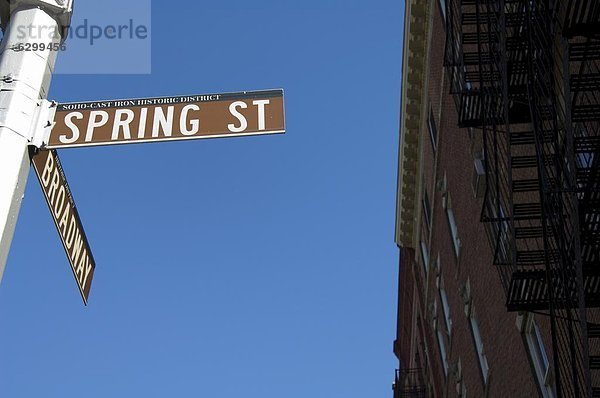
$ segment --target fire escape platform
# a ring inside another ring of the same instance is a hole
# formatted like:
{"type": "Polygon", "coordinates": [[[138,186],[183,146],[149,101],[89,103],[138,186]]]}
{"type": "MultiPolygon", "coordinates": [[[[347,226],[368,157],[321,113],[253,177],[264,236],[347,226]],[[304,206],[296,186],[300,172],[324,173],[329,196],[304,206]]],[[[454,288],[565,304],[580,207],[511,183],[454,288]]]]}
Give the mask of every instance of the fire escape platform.
{"type": "MultiPolygon", "coordinates": [[[[525,270],[513,272],[507,296],[507,307],[508,311],[538,311],[549,310],[549,303],[548,290],[546,278],[546,271],[542,269],[537,269],[533,270],[525,270]]],[[[596,308],[600,307],[600,272],[593,269],[584,268],[584,290],[586,305],[589,308],[596,308]]],[[[560,290],[556,286],[568,287],[574,283],[570,282],[563,283],[564,277],[555,274],[554,278],[555,286],[555,292],[552,306],[556,309],[574,308],[572,303],[576,304],[577,300],[574,289],[566,289],[571,291],[574,296],[566,296],[558,294],[560,290]]]]}
{"type": "Polygon", "coordinates": [[[588,36],[591,32],[600,35],[600,3],[596,0],[569,0],[567,11],[563,25],[563,33],[565,36],[570,38],[576,36],[588,36]]]}

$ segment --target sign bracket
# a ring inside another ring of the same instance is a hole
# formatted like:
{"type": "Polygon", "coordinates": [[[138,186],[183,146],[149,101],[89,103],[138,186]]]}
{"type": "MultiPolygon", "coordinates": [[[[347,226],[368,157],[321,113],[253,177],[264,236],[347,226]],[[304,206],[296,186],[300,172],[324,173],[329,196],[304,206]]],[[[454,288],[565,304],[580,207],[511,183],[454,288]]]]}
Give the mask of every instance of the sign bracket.
{"type": "Polygon", "coordinates": [[[37,148],[40,149],[47,145],[52,129],[55,124],[54,120],[58,104],[54,101],[42,100],[37,109],[37,114],[34,120],[31,137],[31,144],[37,148]]]}

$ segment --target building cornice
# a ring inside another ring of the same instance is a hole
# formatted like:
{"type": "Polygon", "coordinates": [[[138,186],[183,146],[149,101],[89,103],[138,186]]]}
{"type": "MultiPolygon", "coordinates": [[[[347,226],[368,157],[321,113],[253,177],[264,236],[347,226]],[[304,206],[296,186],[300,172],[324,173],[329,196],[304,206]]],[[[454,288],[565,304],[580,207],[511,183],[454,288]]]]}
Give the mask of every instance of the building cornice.
{"type": "Polygon", "coordinates": [[[398,246],[416,248],[416,236],[420,193],[421,145],[423,128],[426,121],[426,95],[430,21],[431,0],[407,0],[406,4],[405,17],[401,107],[400,126],[400,136],[396,220],[396,242],[398,246]]]}

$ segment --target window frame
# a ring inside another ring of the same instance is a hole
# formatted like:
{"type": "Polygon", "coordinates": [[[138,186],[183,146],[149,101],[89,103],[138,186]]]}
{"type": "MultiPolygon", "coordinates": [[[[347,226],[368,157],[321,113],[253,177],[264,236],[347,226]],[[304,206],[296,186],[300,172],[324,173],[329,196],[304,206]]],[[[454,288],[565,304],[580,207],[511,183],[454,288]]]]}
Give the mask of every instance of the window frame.
{"type": "Polygon", "coordinates": [[[475,156],[474,159],[471,184],[472,190],[475,198],[482,198],[485,196],[485,192],[486,180],[487,176],[485,170],[485,161],[482,156],[475,156]]]}
{"type": "Polygon", "coordinates": [[[429,110],[429,114],[427,122],[430,139],[432,145],[433,153],[435,154],[437,150],[437,141],[439,134],[433,111],[433,108],[430,104],[429,110]]]}
{"type": "Polygon", "coordinates": [[[432,226],[432,215],[431,202],[430,202],[427,190],[424,190],[424,193],[422,201],[423,203],[423,211],[425,218],[426,223],[428,230],[430,230],[432,226]]]}
{"type": "Polygon", "coordinates": [[[448,377],[449,371],[449,362],[448,353],[446,349],[445,337],[442,330],[438,326],[437,300],[434,300],[433,305],[433,328],[436,334],[436,338],[440,355],[440,359],[444,370],[445,377],[448,377]]]}
{"type": "Polygon", "coordinates": [[[444,283],[440,275],[440,281],[439,285],[438,290],[440,297],[441,304],[444,315],[447,333],[450,338],[452,335],[452,319],[450,313],[450,308],[448,296],[447,292],[445,288],[444,283]]]}
{"type": "Polygon", "coordinates": [[[456,258],[459,258],[461,249],[461,242],[458,233],[458,227],[453,209],[451,205],[451,199],[448,193],[445,198],[445,207],[446,217],[449,227],[452,241],[452,245],[456,258]]]}
{"type": "Polygon", "coordinates": [[[540,391],[543,398],[555,398],[556,396],[553,372],[553,364],[549,359],[539,326],[535,321],[534,313],[528,313],[524,316],[522,329],[523,337],[528,355],[532,365],[535,378],[540,391]]]}
{"type": "Polygon", "coordinates": [[[447,0],[439,0],[438,3],[438,4],[440,8],[442,19],[444,23],[444,27],[447,23],[447,0]]]}
{"type": "Polygon", "coordinates": [[[442,308],[442,312],[444,315],[447,335],[450,337],[452,336],[452,318],[450,314],[450,307],[448,295],[445,285],[443,277],[441,273],[441,265],[440,258],[439,253],[435,262],[436,276],[436,285],[438,292],[442,308]]]}
{"type": "Polygon", "coordinates": [[[476,353],[477,354],[480,372],[484,386],[487,386],[489,380],[490,372],[490,368],[488,360],[486,355],[484,346],[483,339],[479,325],[475,316],[475,312],[471,303],[468,317],[469,319],[469,324],[474,342],[476,353]]]}
{"type": "Polygon", "coordinates": [[[449,366],[448,357],[446,349],[446,345],[444,341],[444,337],[443,333],[440,329],[436,327],[436,333],[438,344],[438,346],[440,353],[443,369],[446,377],[448,377],[449,371],[449,366]]]}
{"type": "Polygon", "coordinates": [[[509,238],[510,226],[510,219],[506,215],[503,206],[499,205],[500,212],[499,216],[500,228],[498,232],[500,235],[498,238],[498,247],[495,260],[497,262],[500,264],[509,264],[513,261],[511,257],[512,253],[511,242],[509,238]],[[502,255],[502,258],[498,257],[502,255]]]}
{"type": "Polygon", "coordinates": [[[421,257],[425,274],[427,277],[429,270],[430,259],[429,254],[429,248],[425,242],[425,241],[421,240],[419,244],[420,245],[421,257]]]}

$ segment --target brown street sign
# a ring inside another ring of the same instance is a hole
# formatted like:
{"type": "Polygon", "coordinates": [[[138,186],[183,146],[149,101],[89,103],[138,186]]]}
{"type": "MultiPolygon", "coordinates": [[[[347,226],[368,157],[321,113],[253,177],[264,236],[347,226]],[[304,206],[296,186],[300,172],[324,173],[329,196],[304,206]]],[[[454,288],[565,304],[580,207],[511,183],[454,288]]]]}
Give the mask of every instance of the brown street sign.
{"type": "Polygon", "coordinates": [[[161,141],[196,139],[221,137],[285,133],[283,90],[269,90],[249,92],[119,100],[59,104],[56,112],[55,123],[49,138],[48,149],[161,141]]]}
{"type": "Polygon", "coordinates": [[[55,150],[42,150],[33,156],[32,162],[54,221],[80,291],[85,305],[87,304],[95,266],[95,262],[71,193],[58,157],[55,150]]]}

